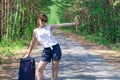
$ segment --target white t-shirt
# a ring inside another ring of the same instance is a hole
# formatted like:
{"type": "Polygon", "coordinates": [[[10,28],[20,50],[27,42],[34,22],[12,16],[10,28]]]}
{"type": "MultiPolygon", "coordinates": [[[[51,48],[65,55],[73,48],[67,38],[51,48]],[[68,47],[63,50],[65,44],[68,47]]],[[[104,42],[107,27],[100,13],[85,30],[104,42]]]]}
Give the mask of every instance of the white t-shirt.
{"type": "Polygon", "coordinates": [[[51,25],[46,25],[46,26],[40,29],[41,28],[38,28],[34,29],[34,32],[37,39],[40,43],[42,46],[43,47],[45,48],[50,47],[57,44],[58,42],[54,36],[53,35],[51,31],[51,25]]]}

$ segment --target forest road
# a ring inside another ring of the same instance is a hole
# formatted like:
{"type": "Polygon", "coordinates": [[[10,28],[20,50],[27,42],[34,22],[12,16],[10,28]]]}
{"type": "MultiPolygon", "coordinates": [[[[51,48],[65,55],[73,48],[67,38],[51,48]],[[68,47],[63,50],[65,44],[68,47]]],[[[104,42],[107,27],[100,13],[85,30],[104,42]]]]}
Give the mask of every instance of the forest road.
{"type": "MultiPolygon", "coordinates": [[[[54,30],[53,32],[55,36],[59,42],[62,50],[62,58],[60,62],[59,69],[59,71],[58,80],[120,80],[120,70],[119,70],[106,61],[105,59],[101,58],[98,56],[88,51],[75,42],[71,40],[72,39],[66,37],[62,32],[63,31],[58,30],[54,30]]],[[[44,75],[44,80],[50,80],[52,73],[52,66],[50,62],[46,67],[44,75]]],[[[32,56],[35,58],[36,62],[36,68],[37,66],[37,65],[39,61],[40,57],[40,53],[42,50],[41,46],[32,56]]],[[[19,67],[13,69],[15,69],[14,71],[16,74],[15,73],[11,80],[17,80],[18,73],[19,69],[19,67]]],[[[4,80],[3,78],[2,80],[4,80]]]]}

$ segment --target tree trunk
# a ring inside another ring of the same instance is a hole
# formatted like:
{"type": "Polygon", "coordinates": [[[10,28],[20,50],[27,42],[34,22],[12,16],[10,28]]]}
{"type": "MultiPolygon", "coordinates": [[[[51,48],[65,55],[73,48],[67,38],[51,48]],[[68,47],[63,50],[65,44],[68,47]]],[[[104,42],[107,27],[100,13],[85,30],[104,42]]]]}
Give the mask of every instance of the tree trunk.
{"type": "Polygon", "coordinates": [[[12,33],[12,39],[13,41],[15,37],[14,33],[15,34],[16,23],[17,21],[18,11],[19,3],[18,5],[18,0],[16,0],[16,5],[15,10],[15,14],[13,26],[12,33]]]}
{"type": "Polygon", "coordinates": [[[3,21],[4,17],[3,13],[4,15],[3,10],[3,4],[4,6],[3,1],[4,0],[0,0],[0,42],[2,40],[3,32],[3,26],[4,22],[3,21]]]}
{"type": "Polygon", "coordinates": [[[7,9],[6,22],[6,37],[8,37],[9,27],[9,19],[10,7],[10,0],[7,0],[7,9]]]}

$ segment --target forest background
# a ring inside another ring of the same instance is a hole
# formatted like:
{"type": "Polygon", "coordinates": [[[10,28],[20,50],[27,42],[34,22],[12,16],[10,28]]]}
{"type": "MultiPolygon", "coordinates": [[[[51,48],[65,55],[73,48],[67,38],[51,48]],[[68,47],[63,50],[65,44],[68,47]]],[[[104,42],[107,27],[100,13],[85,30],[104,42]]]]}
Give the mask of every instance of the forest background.
{"type": "Polygon", "coordinates": [[[0,60],[2,60],[3,56],[3,55],[12,56],[14,53],[10,50],[14,49],[15,50],[19,50],[25,46],[29,44],[33,31],[34,28],[36,28],[36,23],[37,17],[42,13],[46,13],[49,18],[48,23],[53,24],[69,22],[72,22],[77,20],[80,24],[79,26],[67,27],[61,28],[62,30],[73,33],[79,35],[83,36],[87,39],[95,43],[101,44],[106,46],[112,49],[116,50],[120,50],[120,0],[0,0],[0,60]]]}

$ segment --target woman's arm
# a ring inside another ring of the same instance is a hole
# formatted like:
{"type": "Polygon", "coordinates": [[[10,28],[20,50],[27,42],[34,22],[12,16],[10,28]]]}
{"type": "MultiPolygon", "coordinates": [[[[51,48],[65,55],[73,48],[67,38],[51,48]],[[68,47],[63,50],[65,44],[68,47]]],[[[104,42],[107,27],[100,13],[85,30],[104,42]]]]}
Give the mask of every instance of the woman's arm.
{"type": "Polygon", "coordinates": [[[36,40],[35,33],[33,33],[32,39],[30,43],[29,48],[27,54],[26,53],[24,57],[26,57],[30,56],[32,50],[34,46],[36,40]]]}
{"type": "Polygon", "coordinates": [[[53,29],[58,28],[65,26],[72,26],[80,24],[77,22],[73,22],[71,23],[64,23],[51,25],[52,30],[53,29]]]}

